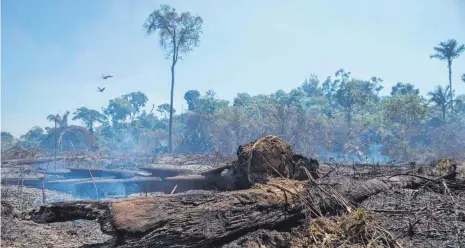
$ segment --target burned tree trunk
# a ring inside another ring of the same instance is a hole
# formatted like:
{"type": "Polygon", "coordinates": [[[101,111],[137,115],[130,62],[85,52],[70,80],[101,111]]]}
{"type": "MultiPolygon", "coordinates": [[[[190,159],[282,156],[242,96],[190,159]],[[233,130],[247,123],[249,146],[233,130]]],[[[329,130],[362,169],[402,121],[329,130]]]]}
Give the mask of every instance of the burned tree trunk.
{"type": "Polygon", "coordinates": [[[228,241],[234,240],[244,234],[259,228],[269,228],[273,229],[296,222],[303,217],[295,188],[299,191],[304,191],[303,184],[295,181],[288,192],[273,186],[263,185],[248,190],[232,192],[225,192],[214,194],[210,192],[200,192],[128,199],[102,202],[94,201],[84,201],[52,204],[43,206],[31,214],[32,218],[35,222],[43,223],[67,221],[75,219],[98,219],[104,233],[114,235],[119,242],[132,246],[143,245],[158,247],[214,247],[228,241]]]}
{"type": "MultiPolygon", "coordinates": [[[[266,185],[257,184],[250,189],[231,192],[212,193],[203,191],[190,193],[152,197],[145,197],[102,202],[94,201],[85,201],[51,204],[43,206],[38,210],[34,210],[31,214],[32,220],[39,223],[43,223],[67,221],[75,219],[98,219],[103,232],[114,236],[119,244],[129,247],[218,247],[257,229],[282,230],[288,230],[292,227],[299,225],[299,221],[305,218],[303,210],[310,205],[318,207],[323,214],[338,208],[344,209],[337,199],[326,192],[305,182],[291,180],[273,179],[266,185]]],[[[363,182],[358,189],[356,185],[351,186],[357,192],[365,192],[363,198],[378,193],[378,190],[366,190],[367,186],[363,182]]],[[[361,193],[354,196],[349,195],[349,200],[357,201],[361,193]]],[[[373,183],[386,186],[380,181],[374,180],[373,183]]],[[[341,188],[347,188],[344,184],[341,188]]]]}

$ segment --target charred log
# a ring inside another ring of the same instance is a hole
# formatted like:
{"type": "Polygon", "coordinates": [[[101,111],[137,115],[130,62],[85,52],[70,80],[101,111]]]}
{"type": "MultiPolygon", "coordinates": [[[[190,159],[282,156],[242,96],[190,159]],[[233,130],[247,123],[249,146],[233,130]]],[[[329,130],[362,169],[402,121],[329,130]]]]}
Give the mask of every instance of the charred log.
{"type": "MultiPolygon", "coordinates": [[[[103,232],[113,234],[120,243],[128,247],[217,247],[228,243],[246,234],[258,229],[278,230],[282,229],[287,230],[296,225],[305,217],[303,210],[310,205],[318,207],[323,214],[334,211],[334,208],[344,209],[338,199],[326,190],[313,186],[309,187],[308,182],[302,182],[291,180],[278,180],[274,179],[267,185],[258,184],[250,189],[231,192],[223,192],[219,193],[203,192],[186,193],[153,197],[145,197],[103,202],[84,201],[45,205],[31,213],[32,219],[37,222],[44,223],[65,221],[82,218],[88,218],[99,219],[103,232]]],[[[368,195],[360,196],[364,193],[347,196],[353,201],[376,194],[377,190],[367,190],[369,184],[364,185],[360,191],[356,185],[351,186],[358,192],[364,192],[368,195]]],[[[372,181],[374,185],[384,185],[379,181],[372,181]]]]}
{"type": "Polygon", "coordinates": [[[154,176],[162,178],[178,176],[183,175],[187,175],[194,174],[194,171],[186,169],[173,168],[159,167],[143,167],[139,169],[146,171],[153,174],[151,175],[154,176]]]}
{"type": "Polygon", "coordinates": [[[63,169],[55,171],[51,171],[39,170],[38,173],[42,173],[44,174],[61,176],[65,178],[75,179],[78,178],[105,177],[106,178],[124,179],[131,178],[137,176],[145,176],[142,173],[135,171],[116,170],[100,169],[75,168],[74,168],[68,169],[63,169]]]}

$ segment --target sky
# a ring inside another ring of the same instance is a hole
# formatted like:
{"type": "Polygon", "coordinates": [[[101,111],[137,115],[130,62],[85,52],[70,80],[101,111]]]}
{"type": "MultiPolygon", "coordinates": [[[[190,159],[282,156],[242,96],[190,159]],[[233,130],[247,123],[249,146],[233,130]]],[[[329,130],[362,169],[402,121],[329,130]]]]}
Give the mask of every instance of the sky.
{"type": "MultiPolygon", "coordinates": [[[[233,1],[203,0],[189,1],[172,0],[163,2],[154,0],[76,0],[72,1],[54,0],[1,0],[1,130],[9,132],[17,137],[35,126],[52,126],[46,119],[47,115],[74,111],[81,106],[99,110],[106,106],[109,100],[129,92],[142,91],[148,96],[147,108],[169,102],[170,82],[170,64],[159,45],[158,35],[147,36],[142,26],[147,17],[163,3],[168,3],[181,12],[188,11],[203,18],[204,22],[200,45],[177,64],[174,106],[178,113],[187,107],[182,95],[188,90],[196,89],[203,93],[211,88],[220,97],[231,101],[237,93],[268,94],[280,89],[287,91],[297,87],[313,72],[323,80],[341,68],[351,72],[353,77],[364,79],[376,76],[384,80],[384,94],[389,94],[391,86],[400,81],[415,84],[424,95],[438,84],[447,85],[447,62],[429,59],[434,47],[442,41],[453,38],[465,44],[465,0],[395,0],[383,1],[361,0],[335,0],[327,1],[305,0],[237,0],[233,1]],[[102,81],[101,74],[112,74],[114,78],[102,81]],[[103,93],[97,92],[97,87],[107,87],[103,93]]],[[[465,94],[465,84],[460,82],[460,74],[465,73],[465,54],[453,62],[453,86],[458,94],[465,94]]]]}

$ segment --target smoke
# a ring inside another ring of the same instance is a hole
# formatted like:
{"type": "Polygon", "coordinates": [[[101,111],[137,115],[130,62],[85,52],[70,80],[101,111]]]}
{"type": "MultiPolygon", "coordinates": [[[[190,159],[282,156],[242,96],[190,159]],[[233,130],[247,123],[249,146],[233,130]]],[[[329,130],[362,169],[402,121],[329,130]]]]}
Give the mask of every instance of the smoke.
{"type": "Polygon", "coordinates": [[[87,182],[74,184],[72,187],[72,194],[75,198],[84,199],[94,199],[98,200],[110,198],[121,197],[125,197],[128,192],[134,193],[139,191],[140,189],[136,187],[129,187],[132,185],[123,183],[117,181],[117,179],[112,179],[111,181],[109,180],[103,183],[99,182],[94,186],[94,182],[87,182]]]}
{"type": "Polygon", "coordinates": [[[318,146],[316,152],[318,159],[325,161],[348,164],[346,163],[359,163],[382,164],[391,161],[390,157],[382,154],[382,150],[383,146],[382,144],[369,144],[366,152],[361,151],[359,150],[351,152],[329,151],[322,146],[318,146]]]}

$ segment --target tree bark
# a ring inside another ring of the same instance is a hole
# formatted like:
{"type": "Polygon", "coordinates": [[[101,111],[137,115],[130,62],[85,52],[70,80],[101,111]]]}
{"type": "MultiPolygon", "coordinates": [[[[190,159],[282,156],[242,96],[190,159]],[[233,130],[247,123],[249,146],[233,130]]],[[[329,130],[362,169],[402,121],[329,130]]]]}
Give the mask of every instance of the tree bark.
{"type": "MultiPolygon", "coordinates": [[[[57,122],[55,119],[55,126],[54,124],[55,128],[54,133],[55,138],[54,151],[54,171],[58,170],[57,169],[56,163],[57,155],[57,122]]],[[[45,180],[46,175],[45,173],[44,178],[45,180]]]]}
{"type": "Polygon", "coordinates": [[[168,148],[170,154],[172,151],[172,134],[173,114],[173,105],[175,77],[175,66],[177,62],[178,56],[178,52],[179,46],[176,41],[176,30],[174,30],[173,33],[173,40],[172,38],[173,44],[172,64],[171,67],[171,85],[170,100],[170,104],[169,125],[169,141],[168,148]]]}
{"type": "MultiPolygon", "coordinates": [[[[346,209],[348,202],[342,204],[331,192],[327,186],[310,185],[306,182],[276,179],[265,185],[257,184],[251,189],[229,192],[213,193],[205,191],[172,195],[166,195],[154,197],[144,197],[104,202],[92,201],[83,201],[49,204],[31,212],[31,217],[33,221],[40,223],[60,222],[78,219],[98,219],[103,232],[114,236],[117,244],[126,247],[219,247],[257,229],[286,230],[298,225],[305,218],[304,209],[315,208],[324,214],[335,214],[346,209]]],[[[389,188],[386,184],[376,179],[360,183],[341,186],[339,192],[346,192],[341,189],[351,189],[345,195],[350,202],[357,202],[389,188]]]]}
{"type": "Polygon", "coordinates": [[[173,115],[173,106],[174,90],[175,74],[174,76],[175,63],[173,58],[173,63],[171,67],[171,84],[170,101],[170,105],[169,124],[169,140],[168,149],[171,154],[172,151],[172,133],[173,115]]]}
{"type": "Polygon", "coordinates": [[[449,91],[450,97],[450,101],[452,113],[454,111],[453,102],[453,98],[452,81],[452,68],[451,70],[452,61],[450,58],[448,61],[448,65],[449,81],[449,87],[450,93],[449,91]]]}
{"type": "Polygon", "coordinates": [[[446,112],[447,110],[445,105],[442,109],[442,113],[443,119],[444,124],[446,124],[446,112]]]}

